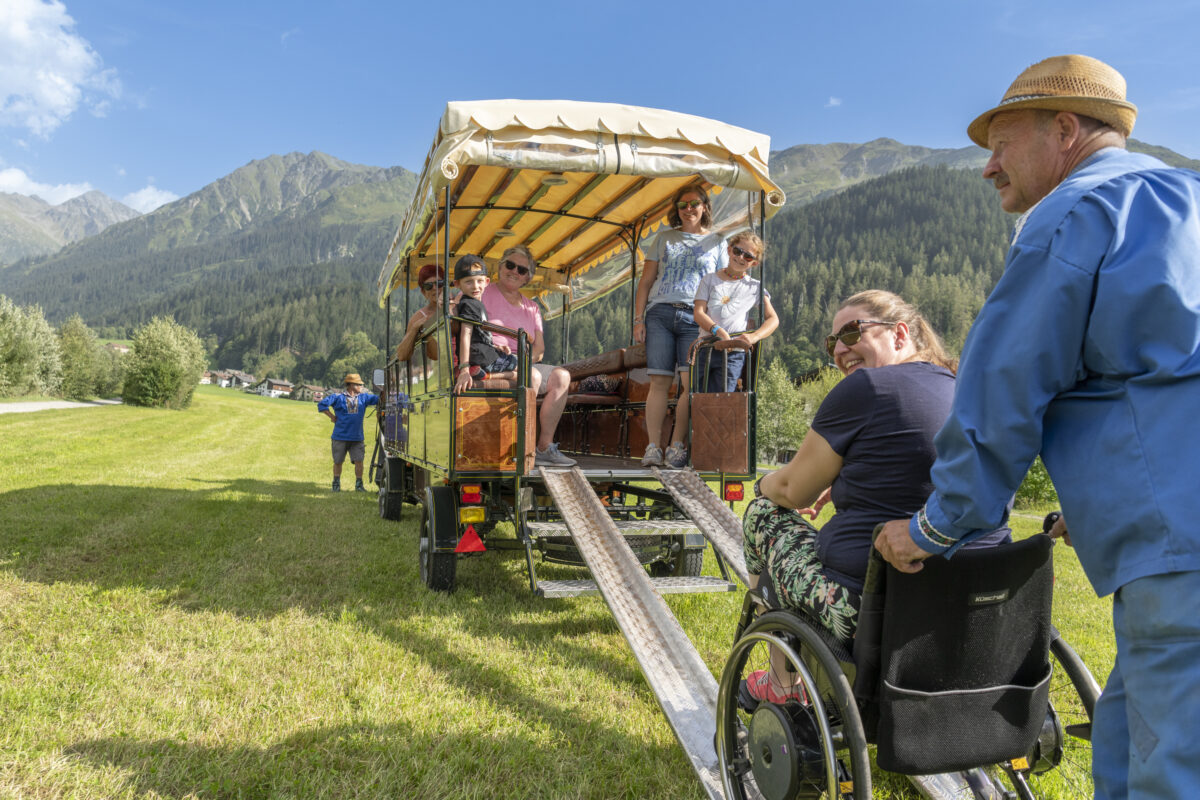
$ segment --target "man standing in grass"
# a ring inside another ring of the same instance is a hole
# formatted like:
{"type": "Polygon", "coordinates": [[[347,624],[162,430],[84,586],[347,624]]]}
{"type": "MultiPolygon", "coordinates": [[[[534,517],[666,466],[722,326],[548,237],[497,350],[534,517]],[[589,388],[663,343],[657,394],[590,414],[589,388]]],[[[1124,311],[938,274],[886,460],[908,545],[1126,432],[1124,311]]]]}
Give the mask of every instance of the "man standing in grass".
{"type": "Polygon", "coordinates": [[[343,463],[348,452],[355,469],[355,492],[366,492],[363,482],[364,439],[363,422],[366,407],[379,404],[379,396],[362,390],[363,384],[358,373],[348,373],[345,379],[345,392],[330,394],[318,402],[318,411],[326,415],[334,424],[332,439],[333,472],[332,491],[338,493],[341,489],[340,479],[343,463]]]}
{"type": "Polygon", "coordinates": [[[1112,595],[1117,657],[1091,726],[1096,798],[1183,798],[1196,796],[1200,767],[1194,736],[1200,709],[1200,508],[1195,467],[1200,439],[1200,175],[1124,149],[1137,109],[1125,99],[1125,80],[1116,70],[1092,58],[1072,55],[1049,58],[1022,72],[997,107],[981,115],[967,129],[973,141],[993,151],[982,175],[994,183],[1005,211],[1020,213],[1002,276],[978,316],[964,346],[951,414],[935,441],[938,457],[930,473],[935,490],[913,519],[888,522],[875,544],[896,569],[915,573],[930,554],[947,553],[1004,520],[1006,504],[1039,452],[1059,493],[1072,544],[1097,594],[1112,595]]]}

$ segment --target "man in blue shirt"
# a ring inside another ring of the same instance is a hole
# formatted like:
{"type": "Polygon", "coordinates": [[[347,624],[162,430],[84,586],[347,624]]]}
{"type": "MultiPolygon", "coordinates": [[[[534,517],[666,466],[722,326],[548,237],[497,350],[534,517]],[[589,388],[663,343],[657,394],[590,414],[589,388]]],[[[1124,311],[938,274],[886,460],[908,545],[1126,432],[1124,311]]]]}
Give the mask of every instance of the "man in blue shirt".
{"type": "Polygon", "coordinates": [[[1117,660],[1096,710],[1093,732],[1095,798],[1193,797],[1200,786],[1200,758],[1192,737],[1200,711],[1200,495],[1196,475],[1200,437],[1200,175],[1124,150],[1136,116],[1120,74],[1104,63],[1082,56],[1060,56],[1035,64],[1018,77],[999,105],[972,122],[967,134],[993,152],[983,174],[996,185],[1004,210],[1020,213],[1002,277],[972,327],[963,351],[952,412],[936,441],[938,458],[930,473],[935,490],[913,519],[888,522],[875,544],[900,571],[915,572],[930,554],[952,554],[960,544],[1003,522],[1007,502],[1040,452],[1058,491],[1070,538],[1098,595],[1113,594],[1117,660]]]}
{"type": "Polygon", "coordinates": [[[318,411],[324,414],[334,422],[332,441],[333,473],[332,492],[341,491],[340,478],[344,460],[348,452],[354,466],[356,479],[355,492],[366,492],[362,479],[363,473],[364,445],[363,419],[367,407],[379,404],[379,396],[362,390],[363,384],[358,373],[348,373],[345,379],[345,392],[332,394],[318,401],[318,411]]]}

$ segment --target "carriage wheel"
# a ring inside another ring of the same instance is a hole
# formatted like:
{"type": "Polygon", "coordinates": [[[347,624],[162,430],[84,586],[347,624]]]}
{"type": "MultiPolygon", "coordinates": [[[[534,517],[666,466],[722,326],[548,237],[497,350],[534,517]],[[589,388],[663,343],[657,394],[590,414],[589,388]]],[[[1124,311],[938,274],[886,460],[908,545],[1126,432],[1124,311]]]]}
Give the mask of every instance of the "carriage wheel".
{"type": "Polygon", "coordinates": [[[440,486],[426,487],[421,520],[419,544],[419,571],[422,582],[429,588],[436,591],[453,591],[456,579],[457,554],[453,553],[435,552],[434,543],[452,529],[457,535],[457,523],[454,504],[454,491],[452,487],[440,486]]]}
{"type": "Polygon", "coordinates": [[[752,623],[735,644],[721,677],[717,711],[716,746],[726,797],[741,800],[760,796],[767,799],[814,798],[869,800],[872,794],[869,756],[865,736],[851,688],[839,662],[818,632],[793,614],[777,611],[766,613],[752,623]],[[744,691],[744,680],[752,672],[771,668],[770,646],[777,647],[789,670],[795,672],[805,689],[806,702],[790,701],[781,705],[754,702],[744,691]]]}
{"type": "Polygon", "coordinates": [[[385,457],[382,464],[378,469],[377,475],[381,478],[378,482],[379,487],[378,492],[379,516],[383,519],[397,521],[402,518],[403,508],[403,493],[399,490],[390,490],[395,486],[402,487],[405,467],[401,459],[385,457]]]}

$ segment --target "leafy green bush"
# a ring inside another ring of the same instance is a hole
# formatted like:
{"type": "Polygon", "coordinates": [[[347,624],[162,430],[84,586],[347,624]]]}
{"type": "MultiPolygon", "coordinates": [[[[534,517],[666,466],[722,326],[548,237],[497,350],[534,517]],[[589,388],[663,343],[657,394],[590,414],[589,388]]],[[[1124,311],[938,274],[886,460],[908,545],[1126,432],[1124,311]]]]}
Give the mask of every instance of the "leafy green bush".
{"type": "Polygon", "coordinates": [[[74,400],[86,400],[97,394],[97,383],[104,366],[97,337],[77,313],[60,326],[57,334],[62,356],[63,376],[61,392],[63,397],[74,400]]]}
{"type": "Polygon", "coordinates": [[[0,396],[21,396],[33,394],[50,395],[58,392],[62,379],[62,364],[59,343],[39,306],[21,307],[0,294],[0,396]]]}
{"type": "Polygon", "coordinates": [[[196,333],[166,318],[156,317],[137,331],[132,342],[122,394],[125,402],[136,405],[165,407],[179,409],[188,407],[206,364],[203,345],[196,333]]]}
{"type": "Polygon", "coordinates": [[[1034,462],[1017,492],[1016,497],[1016,505],[1023,507],[1053,505],[1058,503],[1057,493],[1042,461],[1039,455],[1034,462]]]}

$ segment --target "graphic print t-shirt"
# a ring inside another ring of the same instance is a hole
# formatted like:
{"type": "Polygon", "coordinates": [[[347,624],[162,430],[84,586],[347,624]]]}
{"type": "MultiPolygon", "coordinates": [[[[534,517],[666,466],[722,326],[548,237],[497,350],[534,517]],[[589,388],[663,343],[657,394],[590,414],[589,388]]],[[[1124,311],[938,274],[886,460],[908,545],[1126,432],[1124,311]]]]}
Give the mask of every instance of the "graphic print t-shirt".
{"type": "Polygon", "coordinates": [[[645,252],[646,261],[657,261],[658,267],[657,277],[651,289],[647,307],[660,303],[685,303],[690,307],[695,297],[701,278],[726,266],[728,259],[728,253],[721,236],[715,233],[693,234],[671,229],[663,229],[645,252]]]}
{"type": "MultiPolygon", "coordinates": [[[[731,334],[747,330],[749,312],[758,304],[759,281],[748,276],[736,281],[726,281],[721,279],[716,272],[702,277],[694,299],[707,302],[707,314],[719,325],[731,334]]],[[[764,296],[769,299],[771,294],[764,291],[764,296]]]]}

